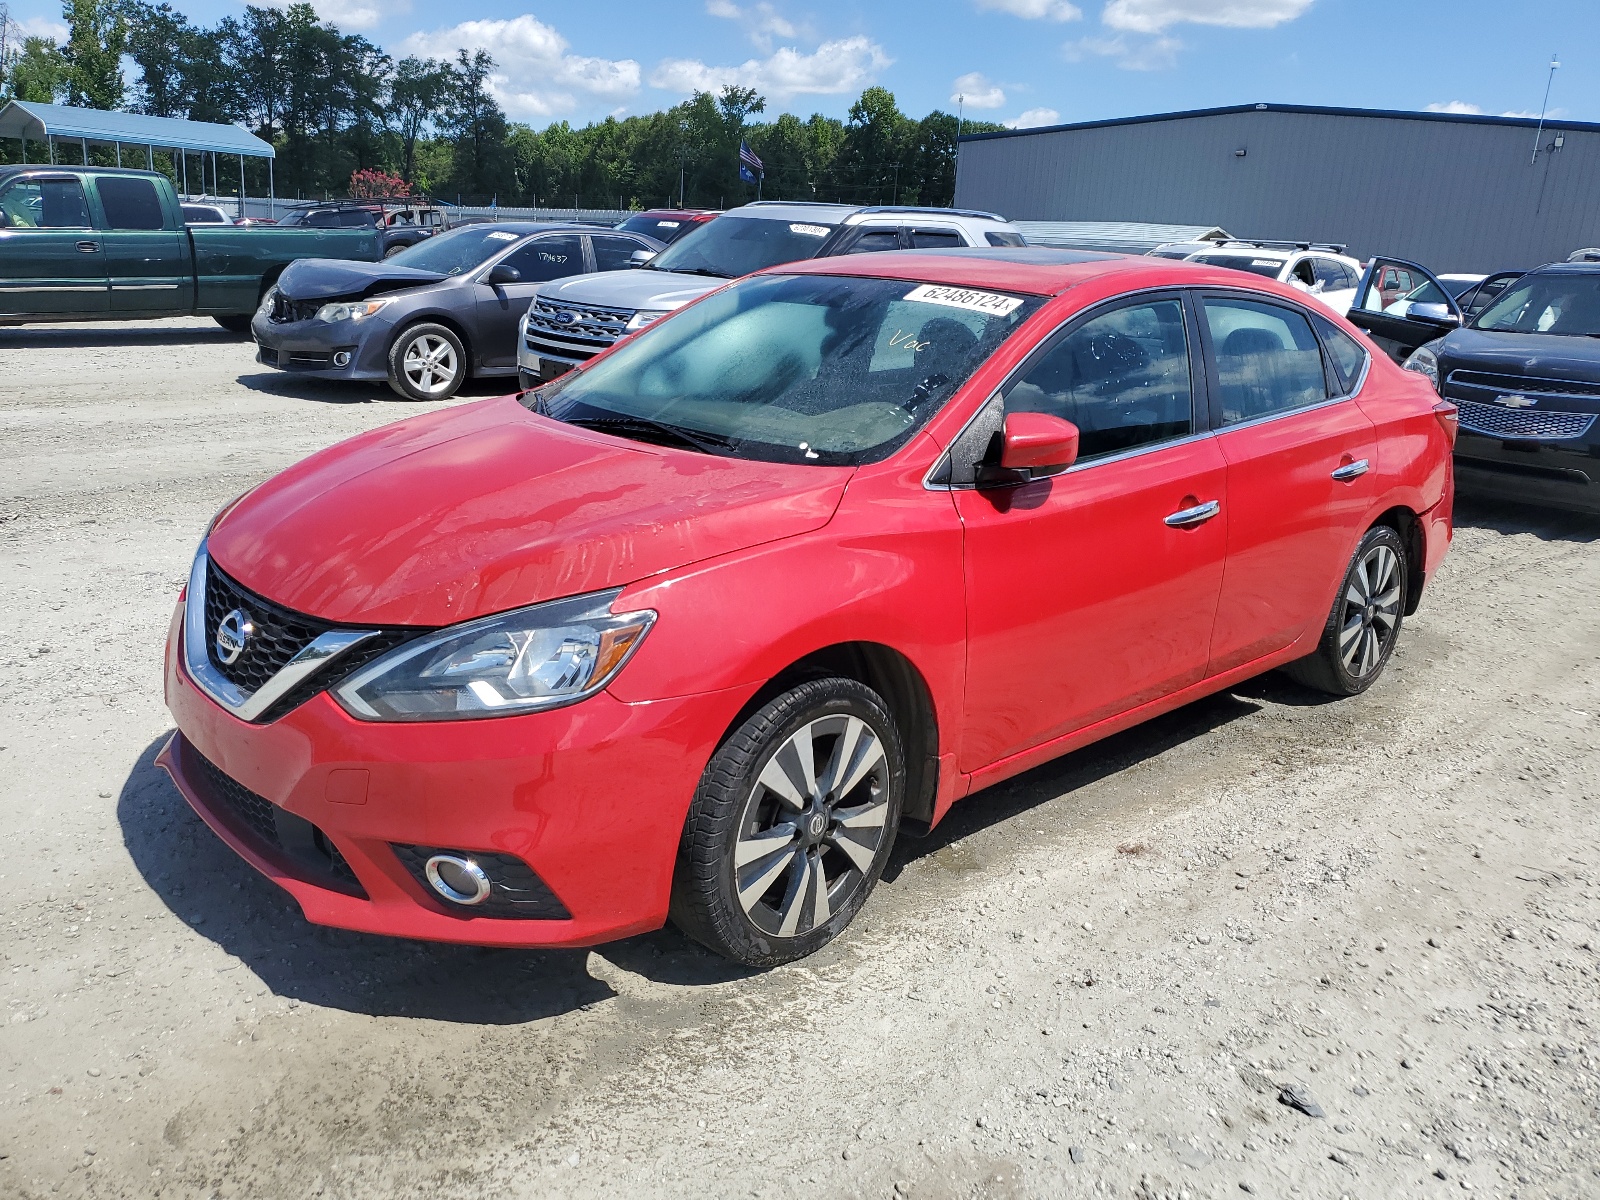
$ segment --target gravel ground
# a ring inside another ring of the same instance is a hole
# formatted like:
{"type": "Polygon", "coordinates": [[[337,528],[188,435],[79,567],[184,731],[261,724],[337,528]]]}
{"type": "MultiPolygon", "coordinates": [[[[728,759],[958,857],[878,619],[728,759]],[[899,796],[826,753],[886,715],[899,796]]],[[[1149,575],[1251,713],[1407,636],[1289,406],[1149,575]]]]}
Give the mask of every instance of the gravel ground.
{"type": "Polygon", "coordinates": [[[243,341],[189,320],[153,328],[0,329],[0,680],[18,702],[0,716],[0,1085],[0,1195],[112,1197],[711,1196],[1450,1196],[1578,1197],[1600,1195],[1600,671],[1600,521],[1463,505],[1456,546],[1382,681],[1363,698],[1332,703],[1268,676],[970,798],[929,839],[903,841],[884,883],[848,936],[807,962],[759,974],[732,968],[667,931],[586,952],[531,953],[430,946],[319,929],[215,840],[151,763],[170,726],[161,701],[160,652],[171,605],[205,520],[234,493],[315,448],[416,411],[379,387],[324,387],[262,372],[243,341]],[[1281,1102],[1292,1084],[1317,1116],[1281,1102]]]}

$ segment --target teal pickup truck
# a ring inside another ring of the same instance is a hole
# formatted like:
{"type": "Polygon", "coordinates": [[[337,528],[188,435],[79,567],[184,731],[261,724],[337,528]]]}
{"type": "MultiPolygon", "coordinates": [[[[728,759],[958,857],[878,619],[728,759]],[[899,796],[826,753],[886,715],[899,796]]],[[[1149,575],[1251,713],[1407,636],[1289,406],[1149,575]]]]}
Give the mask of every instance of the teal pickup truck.
{"type": "Polygon", "coordinates": [[[186,226],[172,181],[160,173],[110,168],[38,166],[0,166],[0,324],[95,320],[135,320],[188,315],[210,316],[229,331],[244,333],[262,297],[289,262],[301,258],[378,260],[382,253],[376,228],[186,226]]]}

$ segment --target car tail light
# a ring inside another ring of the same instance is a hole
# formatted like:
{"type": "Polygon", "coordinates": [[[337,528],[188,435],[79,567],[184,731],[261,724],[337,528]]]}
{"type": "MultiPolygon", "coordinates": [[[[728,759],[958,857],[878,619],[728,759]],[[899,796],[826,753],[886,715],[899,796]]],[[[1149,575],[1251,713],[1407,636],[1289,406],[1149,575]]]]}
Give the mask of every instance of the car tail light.
{"type": "Polygon", "coordinates": [[[1433,405],[1433,412],[1445,432],[1448,441],[1453,449],[1456,442],[1459,429],[1459,411],[1457,405],[1447,400],[1441,400],[1433,405]]]}

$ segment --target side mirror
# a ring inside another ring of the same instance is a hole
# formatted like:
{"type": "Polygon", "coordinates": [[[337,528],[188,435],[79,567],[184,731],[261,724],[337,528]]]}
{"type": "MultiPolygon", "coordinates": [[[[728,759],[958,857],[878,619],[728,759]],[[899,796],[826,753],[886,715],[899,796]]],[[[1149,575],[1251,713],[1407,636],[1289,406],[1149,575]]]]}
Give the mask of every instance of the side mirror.
{"type": "Polygon", "coordinates": [[[1461,324],[1461,318],[1451,311],[1447,305],[1441,302],[1435,303],[1412,302],[1407,315],[1410,319],[1445,328],[1455,328],[1461,324]]]}
{"type": "Polygon", "coordinates": [[[656,252],[645,249],[638,249],[633,252],[628,260],[631,267],[639,267],[648,263],[656,256],[656,252]]]}
{"type": "Polygon", "coordinates": [[[521,274],[517,269],[505,263],[501,263],[494,266],[489,272],[486,282],[491,285],[499,285],[515,283],[521,281],[521,274]]]}
{"type": "Polygon", "coordinates": [[[1029,479],[1058,474],[1074,464],[1079,454],[1080,432],[1076,426],[1062,418],[1043,413],[1019,412],[1006,415],[1004,422],[999,466],[1003,471],[1026,472],[1029,479]]]}

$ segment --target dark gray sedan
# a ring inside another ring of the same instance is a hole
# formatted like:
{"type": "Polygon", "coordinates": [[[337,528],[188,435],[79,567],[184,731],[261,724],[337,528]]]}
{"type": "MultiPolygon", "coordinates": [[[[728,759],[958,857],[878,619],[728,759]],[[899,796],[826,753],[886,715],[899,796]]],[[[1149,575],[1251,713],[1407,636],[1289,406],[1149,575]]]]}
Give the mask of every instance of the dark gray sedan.
{"type": "Polygon", "coordinates": [[[385,381],[405,399],[438,400],[452,396],[468,378],[516,375],[518,325],[539,284],[572,275],[627,268],[637,252],[656,253],[663,243],[644,235],[572,225],[528,222],[470,224],[433,237],[380,262],[309,259],[292,262],[265,296],[250,326],[263,365],[324,378],[385,381]]]}

